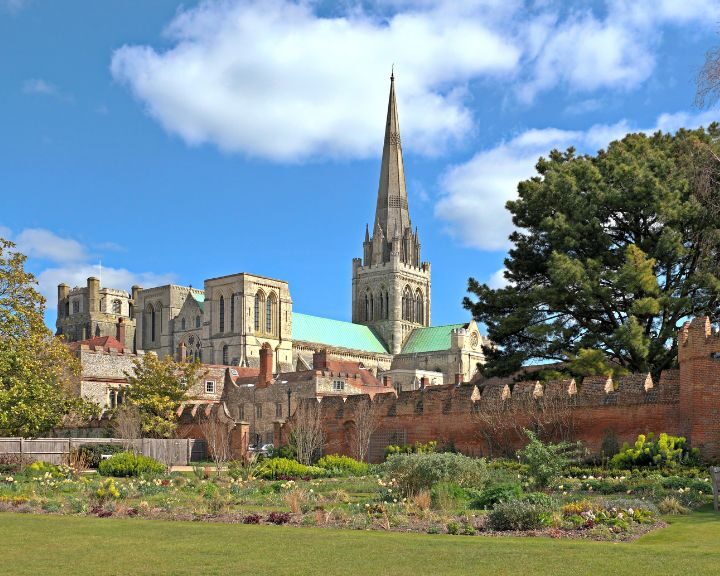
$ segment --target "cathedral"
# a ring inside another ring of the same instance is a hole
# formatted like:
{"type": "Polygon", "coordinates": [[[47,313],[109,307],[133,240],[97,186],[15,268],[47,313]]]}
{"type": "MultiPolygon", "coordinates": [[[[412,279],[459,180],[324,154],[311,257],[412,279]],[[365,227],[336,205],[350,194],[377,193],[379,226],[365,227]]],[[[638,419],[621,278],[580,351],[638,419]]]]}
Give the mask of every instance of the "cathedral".
{"type": "Polygon", "coordinates": [[[358,362],[377,377],[388,378],[398,391],[470,380],[484,360],[482,348],[484,341],[474,321],[431,327],[431,265],[421,259],[420,233],[411,223],[406,186],[394,79],[391,75],[390,89],[375,216],[372,228],[366,227],[361,257],[352,262],[352,323],[295,312],[288,282],[244,272],[205,280],[203,289],[174,285],[147,287],[133,286],[130,293],[119,289],[101,287],[97,278],[89,278],[85,287],[58,286],[57,331],[68,342],[82,342],[105,337],[117,338],[127,353],[155,352],[160,357],[171,355],[179,360],[196,359],[207,365],[258,368],[262,349],[272,349],[273,372],[282,373],[313,369],[313,355],[322,351],[331,359],[358,362]]]}

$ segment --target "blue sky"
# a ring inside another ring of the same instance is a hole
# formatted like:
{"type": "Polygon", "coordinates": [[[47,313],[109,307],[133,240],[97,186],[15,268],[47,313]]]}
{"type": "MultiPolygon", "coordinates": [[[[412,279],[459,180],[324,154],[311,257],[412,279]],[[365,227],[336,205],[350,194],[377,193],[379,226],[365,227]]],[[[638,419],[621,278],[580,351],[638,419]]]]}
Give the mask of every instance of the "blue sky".
{"type": "Polygon", "coordinates": [[[451,323],[468,318],[461,305],[469,275],[499,286],[511,222],[504,208],[519,180],[531,176],[536,159],[555,147],[593,152],[627,132],[704,125],[718,117],[717,110],[693,109],[694,79],[708,49],[719,43],[720,3],[708,0],[565,2],[512,0],[344,2],[113,0],[0,0],[0,236],[11,238],[29,257],[29,265],[49,299],[48,321],[54,324],[56,283],[80,284],[102,264],[104,285],[128,289],[134,283],[149,286],[171,281],[200,287],[205,278],[245,271],[288,280],[296,311],[349,320],[351,258],[360,256],[365,224],[373,221],[390,67],[395,67],[411,215],[420,232],[424,258],[433,264],[433,324],[451,323]]]}

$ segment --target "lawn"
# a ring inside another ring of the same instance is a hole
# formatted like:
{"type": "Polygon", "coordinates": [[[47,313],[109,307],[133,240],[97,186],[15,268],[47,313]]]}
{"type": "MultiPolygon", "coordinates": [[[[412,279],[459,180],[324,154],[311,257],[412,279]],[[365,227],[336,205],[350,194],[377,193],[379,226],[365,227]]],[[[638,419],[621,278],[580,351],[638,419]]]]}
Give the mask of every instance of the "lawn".
{"type": "Polygon", "coordinates": [[[217,574],[330,575],[366,574],[419,575],[485,574],[564,575],[683,575],[718,574],[720,570],[720,515],[706,509],[686,516],[668,518],[669,526],[631,543],[616,543],[542,538],[482,537],[391,533],[310,528],[235,525],[200,522],[171,522],[154,520],[0,513],[0,540],[2,547],[0,573],[16,576],[46,574],[59,575],[164,574],[213,575],[217,574]]]}

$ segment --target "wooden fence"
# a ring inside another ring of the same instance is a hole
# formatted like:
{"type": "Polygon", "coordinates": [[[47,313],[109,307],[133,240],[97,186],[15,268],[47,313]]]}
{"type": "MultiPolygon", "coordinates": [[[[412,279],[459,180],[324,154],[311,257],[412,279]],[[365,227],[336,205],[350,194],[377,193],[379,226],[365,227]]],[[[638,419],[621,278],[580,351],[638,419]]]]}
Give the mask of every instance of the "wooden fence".
{"type": "Polygon", "coordinates": [[[72,450],[84,445],[93,444],[128,444],[137,452],[154,458],[167,465],[188,465],[192,462],[206,459],[207,447],[205,440],[195,439],[138,439],[130,441],[112,438],[44,438],[34,439],[12,438],[0,438],[0,458],[4,455],[18,455],[31,461],[43,461],[55,464],[63,463],[67,454],[72,450]]]}

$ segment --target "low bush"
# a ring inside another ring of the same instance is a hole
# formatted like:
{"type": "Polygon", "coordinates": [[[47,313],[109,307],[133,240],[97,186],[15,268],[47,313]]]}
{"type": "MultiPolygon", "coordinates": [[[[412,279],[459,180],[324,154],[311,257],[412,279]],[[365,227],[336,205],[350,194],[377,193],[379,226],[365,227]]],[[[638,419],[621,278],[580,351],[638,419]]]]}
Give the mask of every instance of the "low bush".
{"type": "Polygon", "coordinates": [[[390,456],[384,465],[386,477],[394,479],[403,494],[410,495],[415,494],[422,490],[429,490],[434,485],[440,482],[452,482],[462,487],[484,488],[487,482],[488,474],[486,462],[483,458],[477,459],[454,453],[429,453],[424,454],[395,454],[390,456]]]}
{"type": "Polygon", "coordinates": [[[675,437],[662,432],[656,440],[652,433],[646,435],[640,434],[632,447],[625,443],[621,451],[612,458],[610,462],[613,467],[618,468],[657,466],[665,466],[673,468],[682,464],[696,464],[699,459],[699,451],[695,449],[689,449],[685,437],[675,437]]]}
{"type": "MultiPolygon", "coordinates": [[[[437,448],[437,441],[430,441],[426,443],[416,442],[415,444],[395,445],[390,445],[385,448],[385,457],[395,454],[427,454],[436,452],[437,448]]],[[[451,450],[446,450],[449,452],[455,452],[454,445],[451,450]]]]}
{"type": "Polygon", "coordinates": [[[529,439],[528,445],[517,453],[528,465],[528,472],[535,485],[542,488],[546,487],[554,480],[559,477],[569,461],[571,453],[576,447],[568,443],[553,444],[541,442],[531,430],[524,430],[529,439]]]}
{"type": "Polygon", "coordinates": [[[517,484],[502,484],[490,487],[482,491],[479,495],[472,503],[472,507],[479,509],[488,509],[493,508],[496,504],[518,499],[522,493],[521,487],[517,484]]]}
{"type": "Polygon", "coordinates": [[[102,455],[112,455],[126,451],[121,444],[83,444],[78,449],[86,455],[88,468],[97,468],[102,460],[102,455]]]}
{"type": "Polygon", "coordinates": [[[430,492],[432,506],[437,510],[451,511],[459,509],[464,507],[468,499],[466,491],[461,487],[454,483],[448,482],[440,482],[433,486],[430,492]]]}
{"type": "Polygon", "coordinates": [[[112,456],[111,458],[101,461],[98,467],[98,473],[104,476],[125,477],[135,477],[162,474],[165,470],[165,466],[157,460],[149,457],[128,452],[122,452],[112,456]]]}
{"type": "Polygon", "coordinates": [[[661,514],[670,515],[678,515],[687,514],[689,511],[689,509],[682,505],[682,503],[675,497],[670,496],[665,498],[658,504],[658,508],[661,514]]]}
{"type": "Polygon", "coordinates": [[[347,456],[337,455],[329,455],[321,458],[316,462],[316,466],[325,469],[333,476],[343,475],[362,476],[368,474],[368,464],[359,461],[347,456]]]}
{"type": "Polygon", "coordinates": [[[261,516],[256,513],[252,513],[245,516],[244,516],[243,520],[243,524],[259,524],[261,521],[261,516]]]}
{"type": "Polygon", "coordinates": [[[269,514],[266,519],[269,523],[280,525],[288,523],[290,519],[290,514],[286,512],[276,512],[274,511],[269,514]]]}
{"type": "Polygon", "coordinates": [[[326,475],[326,470],[315,466],[306,466],[296,461],[285,458],[269,458],[261,462],[257,467],[254,473],[259,477],[269,479],[281,479],[322,477],[326,475]]]}
{"type": "Polygon", "coordinates": [[[488,516],[487,526],[493,530],[500,531],[523,530],[531,530],[540,528],[543,524],[543,516],[549,512],[548,507],[523,500],[510,500],[512,501],[497,503],[488,516]]]}
{"type": "Polygon", "coordinates": [[[542,492],[530,492],[532,493],[523,494],[520,498],[524,501],[551,509],[558,507],[558,501],[552,496],[542,492]]]}

